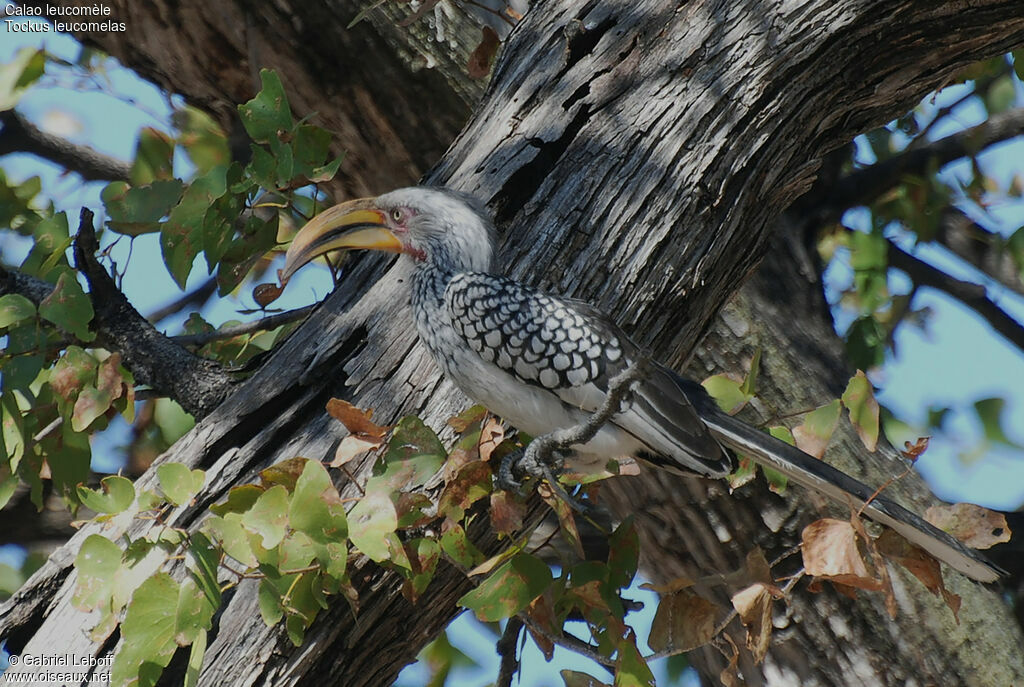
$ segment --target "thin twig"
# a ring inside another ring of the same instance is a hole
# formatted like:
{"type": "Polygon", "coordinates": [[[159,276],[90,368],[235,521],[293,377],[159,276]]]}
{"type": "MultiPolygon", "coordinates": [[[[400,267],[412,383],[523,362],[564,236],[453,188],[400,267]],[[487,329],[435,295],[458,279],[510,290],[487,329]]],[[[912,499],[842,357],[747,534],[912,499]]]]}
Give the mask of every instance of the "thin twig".
{"type": "Polygon", "coordinates": [[[496,649],[501,660],[498,677],[496,683],[496,687],[511,687],[513,677],[518,670],[520,663],[517,656],[517,646],[521,631],[524,625],[523,621],[517,617],[508,618],[506,626],[501,637],[496,644],[496,649]]]}
{"type": "Polygon", "coordinates": [[[230,338],[258,331],[268,331],[298,320],[304,319],[316,306],[316,304],[272,315],[250,322],[229,326],[215,331],[190,335],[182,335],[171,337],[173,341],[184,346],[201,346],[212,341],[230,338]]]}
{"type": "Polygon", "coordinates": [[[521,619],[532,632],[541,636],[553,643],[590,659],[606,667],[614,668],[616,661],[599,653],[597,648],[572,635],[567,634],[559,635],[554,635],[534,622],[525,612],[520,612],[517,617],[521,619]]]}
{"type": "Polygon", "coordinates": [[[1024,350],[1024,327],[988,297],[985,286],[958,279],[911,254],[890,241],[888,247],[889,265],[906,273],[915,284],[935,288],[960,301],[982,317],[992,328],[1020,350],[1024,350]]]}
{"type": "Polygon", "coordinates": [[[164,306],[152,312],[146,319],[155,324],[170,316],[178,313],[187,307],[194,305],[198,307],[204,305],[217,289],[216,279],[211,277],[191,291],[183,294],[178,298],[164,306]]]}
{"type": "Polygon", "coordinates": [[[818,221],[824,224],[835,223],[847,208],[869,203],[889,189],[898,185],[909,174],[924,175],[932,164],[943,165],[963,157],[976,154],[990,145],[1024,134],[1024,108],[1017,108],[993,115],[986,122],[919,147],[906,150],[888,159],[842,177],[833,187],[829,196],[818,210],[818,221]]]}
{"type": "Polygon", "coordinates": [[[48,160],[79,174],[83,179],[91,181],[98,180],[109,181],[130,179],[131,165],[125,162],[101,153],[87,146],[79,145],[40,130],[14,110],[8,110],[0,114],[0,155],[17,152],[29,153],[48,160]]]}

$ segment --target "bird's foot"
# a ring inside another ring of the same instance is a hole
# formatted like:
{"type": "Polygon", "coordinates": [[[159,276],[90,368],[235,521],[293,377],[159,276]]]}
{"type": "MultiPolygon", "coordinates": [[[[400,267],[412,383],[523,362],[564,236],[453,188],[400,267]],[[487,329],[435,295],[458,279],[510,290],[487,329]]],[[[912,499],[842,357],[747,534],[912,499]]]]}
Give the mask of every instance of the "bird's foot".
{"type": "Polygon", "coordinates": [[[496,480],[496,486],[501,490],[519,492],[525,480],[532,478],[538,481],[546,481],[556,496],[565,502],[577,512],[586,513],[590,510],[587,505],[577,500],[567,493],[558,480],[558,475],[563,471],[568,452],[548,446],[538,445],[536,440],[525,448],[518,449],[503,457],[496,480]]]}

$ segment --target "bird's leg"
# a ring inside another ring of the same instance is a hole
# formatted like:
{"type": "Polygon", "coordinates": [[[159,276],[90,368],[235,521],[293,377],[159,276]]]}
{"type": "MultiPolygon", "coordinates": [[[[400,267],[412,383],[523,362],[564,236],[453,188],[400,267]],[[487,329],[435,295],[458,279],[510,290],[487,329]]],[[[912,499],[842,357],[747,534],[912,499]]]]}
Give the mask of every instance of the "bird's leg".
{"type": "Polygon", "coordinates": [[[515,491],[521,487],[521,479],[526,476],[546,479],[558,495],[563,498],[577,510],[584,510],[558,485],[557,476],[563,468],[565,457],[571,446],[585,443],[594,437],[603,425],[620,410],[622,402],[629,396],[631,384],[642,376],[650,360],[645,354],[612,379],[606,397],[600,407],[585,421],[573,427],[561,429],[537,437],[526,447],[510,453],[502,460],[496,482],[499,489],[515,491]]]}

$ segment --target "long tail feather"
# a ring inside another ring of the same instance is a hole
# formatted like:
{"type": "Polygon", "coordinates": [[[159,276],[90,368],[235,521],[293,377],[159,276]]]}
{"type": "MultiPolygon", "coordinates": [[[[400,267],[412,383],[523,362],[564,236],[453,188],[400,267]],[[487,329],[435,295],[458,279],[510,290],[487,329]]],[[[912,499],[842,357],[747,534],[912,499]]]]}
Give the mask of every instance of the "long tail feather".
{"type": "MultiPolygon", "coordinates": [[[[784,474],[792,481],[821,493],[840,504],[858,507],[870,498],[875,490],[833,467],[723,412],[698,384],[680,378],[681,385],[714,436],[726,446],[784,474]]],[[[980,554],[893,501],[877,495],[863,510],[869,518],[892,529],[939,560],[973,579],[984,582],[993,582],[1006,573],[980,554]]]]}

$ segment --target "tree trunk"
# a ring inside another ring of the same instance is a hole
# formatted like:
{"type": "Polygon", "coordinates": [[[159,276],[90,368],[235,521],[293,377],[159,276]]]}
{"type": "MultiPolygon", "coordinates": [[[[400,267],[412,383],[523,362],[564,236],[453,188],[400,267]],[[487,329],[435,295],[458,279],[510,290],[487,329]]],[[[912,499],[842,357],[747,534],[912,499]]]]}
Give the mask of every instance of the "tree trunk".
{"type": "MultiPolygon", "coordinates": [[[[547,0],[529,14],[506,43],[486,99],[429,179],[478,194],[495,212],[504,231],[501,257],[513,275],[551,290],[591,300],[611,313],[637,340],[668,362],[687,358],[725,300],[757,264],[777,218],[811,184],[823,155],[860,132],[901,114],[960,68],[1024,42],[1024,20],[1016,0],[937,5],[921,1],[684,3],[612,0],[584,4],[547,0]]],[[[363,259],[342,285],[249,381],[162,458],[206,469],[211,482],[195,507],[175,513],[174,525],[195,528],[204,509],[265,464],[298,455],[316,458],[328,455],[341,433],[322,411],[330,395],[374,408],[382,420],[416,412],[435,427],[466,402],[438,373],[408,327],[406,268],[363,259]]],[[[878,599],[848,600],[798,591],[768,659],[765,683],[805,677],[810,684],[894,684],[909,676],[921,683],[1008,684],[1024,681],[1020,631],[995,592],[956,578],[950,585],[966,598],[959,628],[948,628],[950,614],[915,582],[898,579],[901,615],[893,622],[879,612],[878,599]]],[[[359,568],[360,612],[355,618],[341,601],[316,620],[301,651],[291,650],[281,628],[266,628],[255,612],[254,587],[239,587],[214,631],[200,683],[214,684],[248,674],[250,683],[279,685],[331,680],[344,685],[384,685],[451,616],[464,585],[458,572],[444,570],[415,607],[403,601],[396,578],[370,565],[359,568]]],[[[682,482],[651,474],[613,486],[615,493],[668,504],[653,514],[645,531],[647,562],[664,576],[679,570],[729,570],[756,542],[769,549],[785,547],[811,515],[753,487],[723,501],[723,487],[682,482]],[[668,522],[680,528],[670,541],[658,537],[668,522]]],[[[835,337],[821,322],[821,299],[790,305],[777,299],[778,278],[796,276],[789,265],[755,287],[720,322],[707,369],[722,363],[735,372],[750,349],[750,327],[760,319],[770,326],[760,341],[775,389],[762,389],[768,402],[784,397],[783,412],[828,401],[846,373],[830,345],[835,337]]],[[[398,126],[371,146],[377,133],[386,131],[379,106],[399,108],[395,121],[421,122],[429,98],[414,82],[438,84],[432,73],[381,82],[375,95],[401,84],[410,101],[375,103],[361,84],[332,81],[315,49],[344,39],[310,30],[287,43],[267,40],[283,57],[282,81],[304,95],[291,101],[301,117],[309,106],[361,135],[368,161],[390,160],[379,179],[369,172],[344,184],[353,192],[401,183],[431,152],[412,153],[398,126]]],[[[70,653],[102,655],[115,647],[88,642],[90,619],[70,606],[75,547],[98,526],[81,530],[0,612],[13,647],[34,653],[56,645],[70,653]]],[[[309,7],[276,4],[294,14],[265,21],[268,28],[326,25],[309,7]]],[[[187,82],[172,83],[171,51],[151,52],[146,67],[174,90],[188,91],[187,82]]],[[[220,104],[248,98],[217,84],[242,82],[236,70],[233,80],[201,74],[220,104]]],[[[877,484],[883,479],[854,460],[845,467],[877,484]]],[[[756,685],[762,670],[747,665],[743,674],[756,685]]],[[[715,676],[714,656],[703,656],[705,671],[715,676]]],[[[848,455],[862,457],[864,450],[848,443],[848,455]]],[[[794,294],[808,285],[796,282],[784,288],[794,294]]]]}

